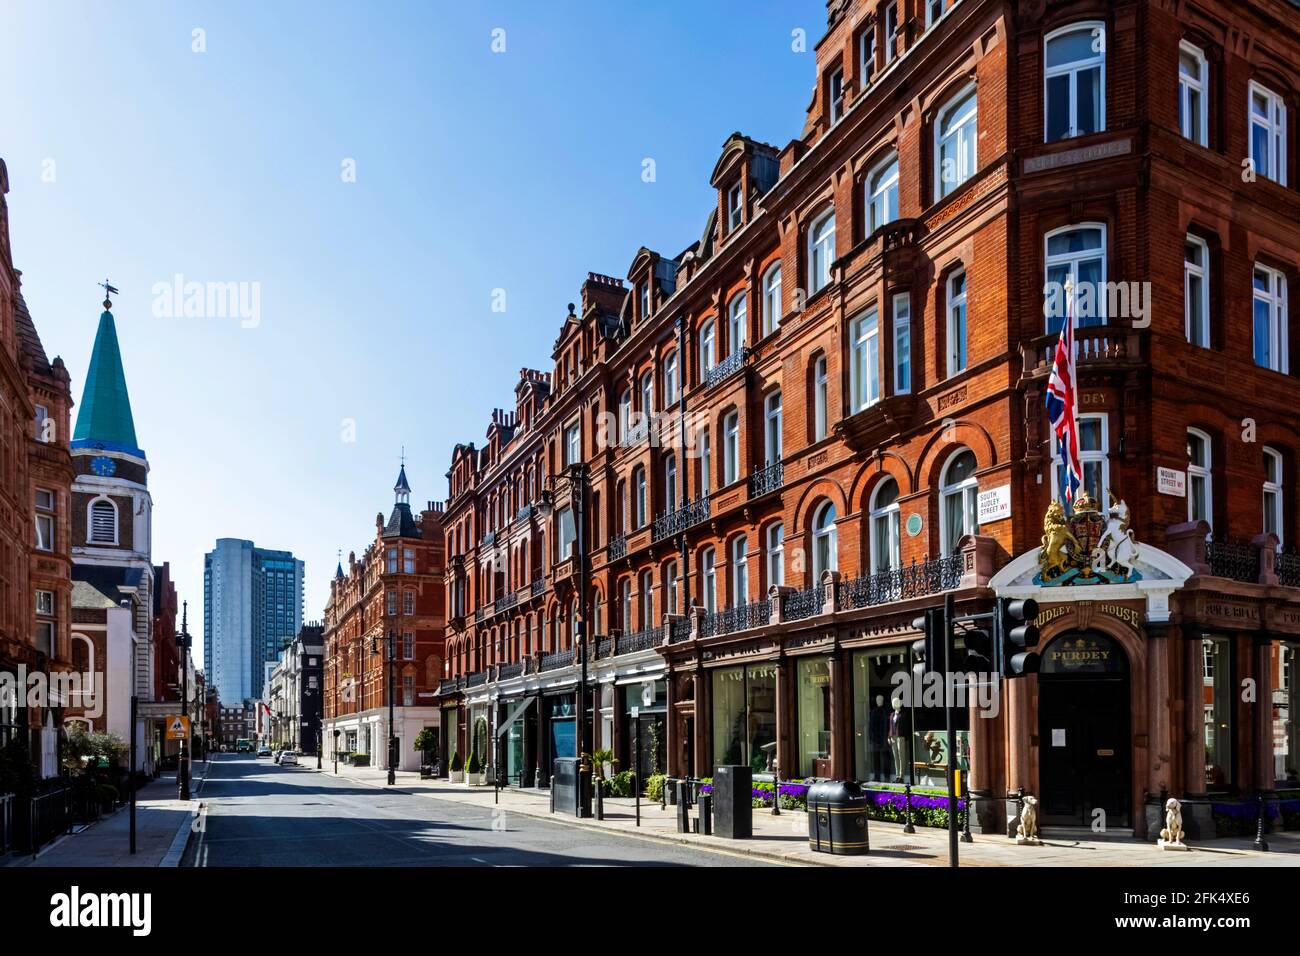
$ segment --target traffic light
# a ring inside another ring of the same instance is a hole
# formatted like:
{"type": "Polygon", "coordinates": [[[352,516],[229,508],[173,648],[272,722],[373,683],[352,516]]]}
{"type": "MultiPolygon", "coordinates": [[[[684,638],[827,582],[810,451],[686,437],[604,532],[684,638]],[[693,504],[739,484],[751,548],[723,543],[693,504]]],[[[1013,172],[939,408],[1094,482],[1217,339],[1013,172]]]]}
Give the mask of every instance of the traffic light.
{"type": "Polygon", "coordinates": [[[996,636],[993,629],[981,627],[972,627],[963,632],[965,652],[962,667],[963,671],[990,674],[997,666],[998,654],[996,636]]]}
{"type": "Polygon", "coordinates": [[[926,609],[923,617],[915,618],[912,623],[914,628],[924,633],[924,638],[913,642],[912,648],[913,656],[918,662],[913,668],[918,676],[930,673],[944,675],[947,669],[946,639],[947,631],[944,607],[926,609]]]}
{"type": "Polygon", "coordinates": [[[1039,613],[1037,603],[1032,599],[1018,599],[998,598],[994,617],[995,631],[994,639],[1000,661],[1001,674],[1008,679],[1038,672],[1040,659],[1038,654],[1032,650],[1039,642],[1039,631],[1034,621],[1039,613]]]}

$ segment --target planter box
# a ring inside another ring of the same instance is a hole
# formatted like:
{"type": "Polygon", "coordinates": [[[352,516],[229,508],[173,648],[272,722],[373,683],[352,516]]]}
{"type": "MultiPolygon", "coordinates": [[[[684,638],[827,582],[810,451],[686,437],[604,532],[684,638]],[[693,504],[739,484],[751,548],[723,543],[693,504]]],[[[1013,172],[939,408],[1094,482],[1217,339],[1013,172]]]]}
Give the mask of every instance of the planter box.
{"type": "Polygon", "coordinates": [[[449,783],[462,783],[464,779],[464,772],[453,770],[449,772],[449,783]]]}
{"type": "Polygon", "coordinates": [[[486,781],[486,772],[481,772],[472,774],[468,772],[464,772],[466,786],[483,786],[486,781]]]}

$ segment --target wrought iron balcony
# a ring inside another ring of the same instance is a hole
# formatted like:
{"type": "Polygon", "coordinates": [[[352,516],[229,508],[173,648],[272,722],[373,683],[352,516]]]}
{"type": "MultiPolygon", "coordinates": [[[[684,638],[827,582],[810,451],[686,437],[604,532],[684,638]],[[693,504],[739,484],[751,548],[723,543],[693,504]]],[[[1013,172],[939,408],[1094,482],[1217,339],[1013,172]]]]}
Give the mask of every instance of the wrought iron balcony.
{"type": "Polygon", "coordinates": [[[1276,557],[1275,567],[1279,584],[1290,587],[1300,587],[1300,555],[1293,551],[1280,552],[1276,557]]]}
{"type": "Polygon", "coordinates": [[[496,599],[494,603],[494,611],[499,613],[512,607],[518,603],[518,592],[512,592],[496,599]]]}
{"type": "Polygon", "coordinates": [[[688,640],[690,636],[691,625],[689,617],[682,617],[671,622],[669,634],[669,643],[675,643],[688,640]]]}
{"type": "Polygon", "coordinates": [[[1211,539],[1206,542],[1206,559],[1213,575],[1248,583],[1258,583],[1260,575],[1260,558],[1258,549],[1248,542],[1234,541],[1218,541],[1211,539]]]}
{"type": "Polygon", "coordinates": [[[817,585],[788,595],[785,600],[783,615],[784,620],[791,621],[803,619],[820,614],[825,604],[825,585],[817,585]]]}
{"type": "Polygon", "coordinates": [[[750,353],[747,347],[742,346],[733,350],[731,354],[715,365],[708,372],[706,378],[706,386],[710,388],[735,375],[743,369],[750,353]]]}
{"type": "Polygon", "coordinates": [[[484,619],[485,615],[485,609],[481,607],[475,610],[474,618],[476,623],[480,622],[484,619]]]}
{"type": "Polygon", "coordinates": [[[768,465],[752,474],[749,480],[750,499],[754,499],[780,489],[783,484],[783,463],[779,461],[768,465]]]}
{"type": "Polygon", "coordinates": [[[608,556],[610,561],[619,560],[627,556],[627,536],[624,534],[611,539],[608,548],[608,556]]]}
{"type": "Polygon", "coordinates": [[[960,584],[963,570],[963,559],[961,553],[917,563],[914,559],[912,565],[861,576],[839,583],[839,607],[844,610],[851,610],[940,593],[957,588],[960,584]]]}
{"type": "Polygon", "coordinates": [[[530,596],[535,597],[545,592],[545,577],[538,577],[531,582],[530,589],[530,596]]]}
{"type": "Polygon", "coordinates": [[[458,678],[448,678],[440,681],[438,689],[438,694],[446,694],[451,693],[459,689],[460,683],[458,678]]]}
{"type": "Polygon", "coordinates": [[[710,506],[709,497],[707,493],[692,501],[688,501],[675,510],[662,515],[653,521],[652,538],[655,542],[678,535],[697,524],[709,519],[710,515],[710,506]]]}
{"type": "Polygon", "coordinates": [[[571,649],[567,649],[543,655],[541,659],[540,666],[540,671],[549,671],[574,664],[574,653],[571,649]]]}
{"type": "Polygon", "coordinates": [[[618,650],[620,654],[637,652],[656,647],[663,644],[664,628],[660,626],[643,629],[620,638],[618,644],[618,650]]]}
{"type": "Polygon", "coordinates": [[[771,601],[766,599],[715,612],[704,616],[700,626],[700,637],[712,637],[765,626],[771,621],[771,601]]]}
{"type": "Polygon", "coordinates": [[[501,665],[498,672],[498,680],[504,680],[520,676],[523,671],[523,661],[516,661],[511,663],[501,665]]]}
{"type": "Polygon", "coordinates": [[[605,638],[600,638],[596,643],[597,648],[595,657],[599,658],[606,658],[612,656],[614,652],[614,642],[612,638],[607,637],[605,638]]]}

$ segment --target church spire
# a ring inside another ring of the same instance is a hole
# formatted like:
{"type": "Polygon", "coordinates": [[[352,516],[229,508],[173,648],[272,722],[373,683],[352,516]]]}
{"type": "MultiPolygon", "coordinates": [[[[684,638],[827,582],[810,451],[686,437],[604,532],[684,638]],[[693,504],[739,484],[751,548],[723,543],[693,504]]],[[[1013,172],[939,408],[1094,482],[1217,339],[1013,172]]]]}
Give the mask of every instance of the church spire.
{"type": "Polygon", "coordinates": [[[411,489],[407,480],[404,467],[404,449],[403,447],[401,459],[401,465],[398,478],[394,487],[395,499],[395,504],[409,504],[411,489]]]}
{"type": "Polygon", "coordinates": [[[118,291],[106,281],[102,284],[106,292],[78,415],[72,443],[73,448],[102,448],[126,453],[142,459],[146,456],[138,446],[113,315],[111,294],[118,291]]]}

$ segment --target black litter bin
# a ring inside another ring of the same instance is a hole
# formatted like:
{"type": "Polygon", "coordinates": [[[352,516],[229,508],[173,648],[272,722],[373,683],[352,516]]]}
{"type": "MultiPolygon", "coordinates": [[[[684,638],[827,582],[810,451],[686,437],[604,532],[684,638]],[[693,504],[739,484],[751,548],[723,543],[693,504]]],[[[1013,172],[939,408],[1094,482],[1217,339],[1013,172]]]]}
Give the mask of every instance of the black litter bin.
{"type": "Polygon", "coordinates": [[[867,810],[867,798],[858,784],[848,781],[827,781],[812,785],[807,793],[808,824],[810,848],[815,851],[843,855],[860,855],[869,853],[867,810]]]}

